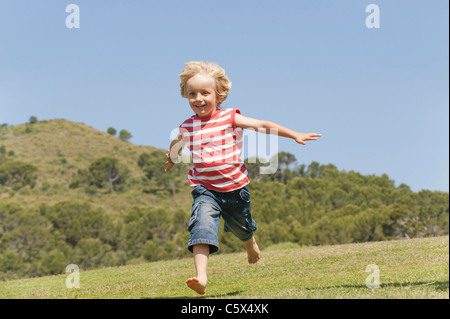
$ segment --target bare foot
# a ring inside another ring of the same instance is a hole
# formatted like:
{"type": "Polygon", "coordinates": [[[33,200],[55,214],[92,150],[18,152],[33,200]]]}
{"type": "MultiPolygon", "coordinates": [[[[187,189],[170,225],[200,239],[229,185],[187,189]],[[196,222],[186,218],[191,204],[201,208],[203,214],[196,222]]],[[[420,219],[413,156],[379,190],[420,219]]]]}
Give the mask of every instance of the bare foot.
{"type": "Polygon", "coordinates": [[[198,293],[202,295],[205,294],[206,290],[206,281],[200,280],[198,278],[194,277],[193,278],[189,278],[186,282],[187,286],[192,289],[198,293]]]}
{"type": "Polygon", "coordinates": [[[251,239],[245,242],[245,246],[247,251],[248,257],[248,261],[250,264],[254,264],[255,263],[259,260],[261,255],[260,252],[259,248],[254,237],[251,238],[251,239]]]}

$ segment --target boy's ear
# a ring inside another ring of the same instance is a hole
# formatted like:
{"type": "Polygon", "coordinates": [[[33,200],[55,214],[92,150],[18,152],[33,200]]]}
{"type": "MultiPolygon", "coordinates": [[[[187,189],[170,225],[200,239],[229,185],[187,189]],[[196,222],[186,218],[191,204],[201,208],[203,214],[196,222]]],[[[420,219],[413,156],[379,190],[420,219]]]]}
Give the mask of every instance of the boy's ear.
{"type": "Polygon", "coordinates": [[[223,102],[221,97],[216,91],[216,98],[217,106],[218,106],[223,102]]]}

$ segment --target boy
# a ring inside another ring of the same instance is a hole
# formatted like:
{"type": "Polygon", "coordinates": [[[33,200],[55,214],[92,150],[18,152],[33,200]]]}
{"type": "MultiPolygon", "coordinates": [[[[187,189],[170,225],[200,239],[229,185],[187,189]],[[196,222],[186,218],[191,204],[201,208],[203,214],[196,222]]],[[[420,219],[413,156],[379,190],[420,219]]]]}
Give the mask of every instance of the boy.
{"type": "Polygon", "coordinates": [[[220,105],[227,97],[231,87],[231,83],[222,68],[215,63],[195,62],[188,62],[180,76],[181,96],[189,99],[189,104],[195,115],[183,122],[179,128],[180,134],[171,144],[167,154],[166,173],[173,167],[183,147],[188,146],[192,154],[194,168],[190,170],[188,177],[190,185],[195,187],[192,193],[194,201],[188,227],[190,234],[188,248],[193,254],[197,276],[186,280],[187,286],[200,294],[205,294],[207,282],[207,266],[209,255],[219,249],[218,235],[220,216],[225,220],[224,231],[230,231],[245,243],[249,263],[254,264],[259,260],[261,254],[253,234],[257,227],[250,213],[250,195],[246,186],[249,182],[247,171],[240,157],[240,147],[243,129],[252,129],[269,134],[271,129],[276,129],[280,136],[291,138],[298,143],[305,145],[305,141],[315,140],[322,135],[314,133],[299,133],[272,122],[243,117],[237,109],[221,109],[220,105]]]}

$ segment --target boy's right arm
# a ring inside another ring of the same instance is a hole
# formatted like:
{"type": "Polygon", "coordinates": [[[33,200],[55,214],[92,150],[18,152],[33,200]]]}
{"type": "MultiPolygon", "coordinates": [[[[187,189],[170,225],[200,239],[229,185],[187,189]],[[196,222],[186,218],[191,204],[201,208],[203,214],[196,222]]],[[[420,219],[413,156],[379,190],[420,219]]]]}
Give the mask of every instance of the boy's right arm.
{"type": "Polygon", "coordinates": [[[180,134],[176,139],[171,142],[168,152],[166,153],[166,157],[167,159],[165,172],[167,172],[174,166],[177,161],[180,154],[185,144],[184,143],[180,134]]]}

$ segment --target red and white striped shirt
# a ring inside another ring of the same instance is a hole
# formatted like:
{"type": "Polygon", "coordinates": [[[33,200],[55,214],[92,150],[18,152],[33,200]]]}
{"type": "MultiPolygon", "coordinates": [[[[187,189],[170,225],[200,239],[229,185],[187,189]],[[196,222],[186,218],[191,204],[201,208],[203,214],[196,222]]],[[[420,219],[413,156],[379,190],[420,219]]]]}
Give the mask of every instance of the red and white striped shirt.
{"type": "Polygon", "coordinates": [[[240,158],[243,140],[243,129],[235,126],[235,116],[236,112],[240,114],[240,111],[236,109],[218,109],[215,113],[208,117],[199,117],[195,115],[185,121],[180,125],[179,130],[184,143],[189,149],[191,153],[194,166],[189,172],[188,177],[190,186],[203,185],[209,189],[222,192],[229,192],[243,187],[250,182],[248,176],[247,170],[243,162],[240,158]]]}

